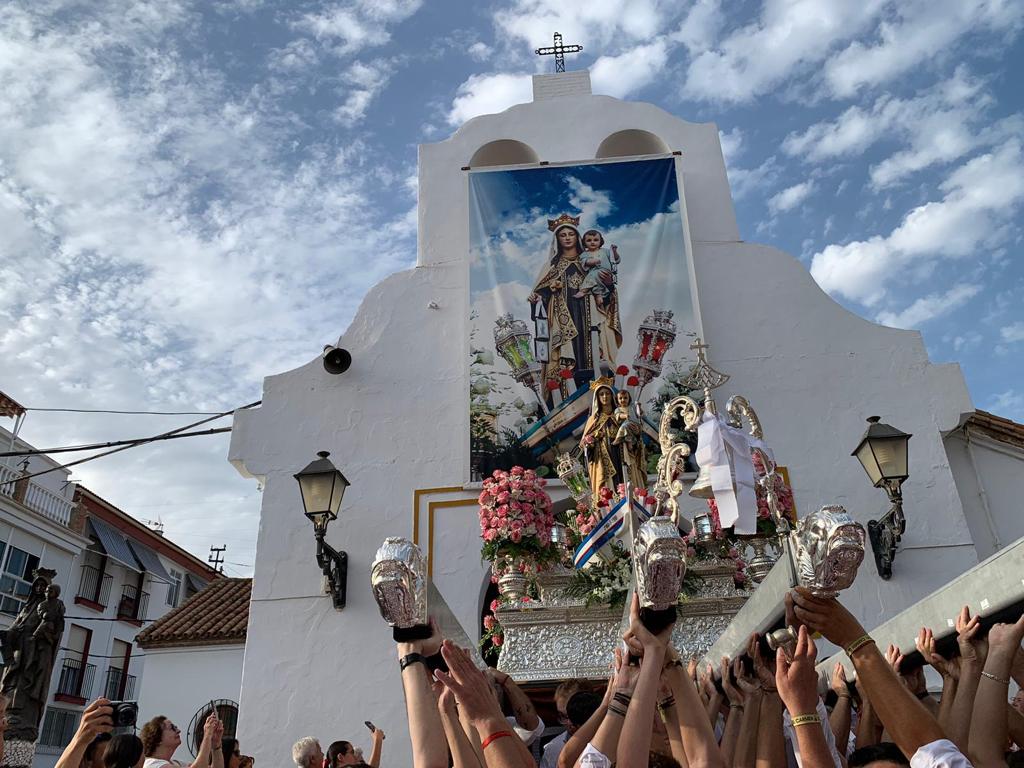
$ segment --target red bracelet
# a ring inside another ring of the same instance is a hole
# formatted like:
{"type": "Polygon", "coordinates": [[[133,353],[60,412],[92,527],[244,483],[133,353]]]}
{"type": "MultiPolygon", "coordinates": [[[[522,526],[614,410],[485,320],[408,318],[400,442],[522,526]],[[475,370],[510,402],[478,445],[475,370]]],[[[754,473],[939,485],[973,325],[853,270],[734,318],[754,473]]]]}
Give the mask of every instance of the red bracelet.
{"type": "Polygon", "coordinates": [[[508,730],[502,730],[494,733],[484,739],[481,745],[482,750],[487,748],[493,742],[503,737],[510,737],[514,734],[508,730]]]}

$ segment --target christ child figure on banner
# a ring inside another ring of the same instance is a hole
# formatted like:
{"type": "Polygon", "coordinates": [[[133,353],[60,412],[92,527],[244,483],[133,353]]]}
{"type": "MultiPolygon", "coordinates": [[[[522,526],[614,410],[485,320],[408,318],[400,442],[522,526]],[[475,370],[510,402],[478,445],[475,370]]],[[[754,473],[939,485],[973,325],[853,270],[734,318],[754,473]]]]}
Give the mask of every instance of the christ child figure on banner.
{"type": "Polygon", "coordinates": [[[601,279],[601,275],[610,275],[614,277],[620,258],[616,244],[612,244],[610,252],[603,247],[605,242],[602,234],[598,230],[592,229],[583,233],[583,243],[585,250],[582,261],[584,265],[588,270],[579,291],[575,294],[575,298],[582,298],[588,294],[593,294],[598,306],[603,308],[612,290],[611,286],[601,279]]]}
{"type": "Polygon", "coordinates": [[[546,311],[548,328],[548,358],[541,376],[546,381],[554,378],[567,368],[572,370],[576,385],[581,386],[595,378],[595,363],[603,360],[603,368],[611,370],[622,339],[614,275],[598,269],[598,278],[608,286],[609,293],[602,306],[597,306],[592,294],[577,296],[589,270],[583,265],[584,249],[578,228],[579,218],[563,214],[557,219],[549,221],[549,228],[553,233],[547,261],[528,299],[532,303],[543,302],[546,311]],[[594,326],[598,332],[598,348],[595,352],[590,331],[594,326]]]}

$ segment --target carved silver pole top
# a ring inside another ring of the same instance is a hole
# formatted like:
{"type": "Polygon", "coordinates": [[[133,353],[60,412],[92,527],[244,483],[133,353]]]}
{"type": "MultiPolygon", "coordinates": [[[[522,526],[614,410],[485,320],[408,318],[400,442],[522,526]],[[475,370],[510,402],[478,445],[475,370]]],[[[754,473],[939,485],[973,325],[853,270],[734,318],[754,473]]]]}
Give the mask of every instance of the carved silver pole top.
{"type": "Polygon", "coordinates": [[[730,379],[729,375],[716,370],[708,362],[706,354],[709,345],[703,343],[699,337],[688,347],[697,352],[697,361],[686,377],[682,380],[683,385],[691,390],[704,390],[704,408],[708,413],[717,414],[717,409],[711,391],[720,387],[730,379]]]}

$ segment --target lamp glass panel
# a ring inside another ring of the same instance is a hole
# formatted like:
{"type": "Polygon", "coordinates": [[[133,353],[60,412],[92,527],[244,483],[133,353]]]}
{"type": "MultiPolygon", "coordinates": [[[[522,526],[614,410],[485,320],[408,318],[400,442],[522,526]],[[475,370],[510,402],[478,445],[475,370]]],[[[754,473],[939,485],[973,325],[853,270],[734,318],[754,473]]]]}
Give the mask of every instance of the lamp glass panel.
{"type": "MultiPolygon", "coordinates": [[[[330,512],[336,515],[336,508],[332,508],[336,472],[327,472],[300,476],[299,481],[305,512],[309,514],[324,512],[330,512]]],[[[340,493],[337,502],[340,506],[340,493]]]]}
{"type": "Polygon", "coordinates": [[[862,465],[870,480],[873,485],[877,486],[880,482],[882,478],[882,474],[875,456],[871,440],[864,440],[858,448],[856,453],[856,457],[862,465]]]}
{"type": "Polygon", "coordinates": [[[873,440],[874,455],[882,478],[887,479],[902,479],[907,477],[907,440],[903,438],[873,440]]]}
{"type": "Polygon", "coordinates": [[[332,519],[337,517],[347,485],[340,473],[336,472],[334,475],[334,480],[329,508],[332,514],[332,519]]]}

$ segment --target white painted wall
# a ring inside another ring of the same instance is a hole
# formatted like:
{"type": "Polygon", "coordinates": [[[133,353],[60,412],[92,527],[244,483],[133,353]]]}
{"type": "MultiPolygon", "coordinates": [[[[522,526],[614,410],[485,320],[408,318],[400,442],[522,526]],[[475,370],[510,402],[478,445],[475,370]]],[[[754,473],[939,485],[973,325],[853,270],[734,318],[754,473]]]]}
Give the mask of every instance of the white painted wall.
{"type": "MultiPolygon", "coordinates": [[[[789,467],[800,512],[827,502],[841,502],[863,523],[885,511],[884,494],[871,488],[851,453],[872,413],[913,434],[910,480],[905,488],[908,528],[892,582],[881,582],[869,560],[845,602],[870,626],[893,614],[978,561],[940,436],[973,409],[958,366],[930,364],[919,333],[879,327],[846,311],[821,291],[797,259],[774,249],[739,240],[717,129],[713,124],[688,124],[654,106],[598,96],[576,96],[523,105],[469,122],[447,141],[420,147],[418,267],[389,277],[371,289],[339,344],[352,352],[353,367],[341,376],[326,375],[318,358],[301,368],[265,379],[262,407],[236,414],[229,458],[242,472],[265,480],[242,690],[241,740],[261,764],[287,765],[291,743],[309,733],[326,741],[360,735],[368,718],[388,732],[386,762],[410,762],[396,654],[368,587],[368,571],[375,549],[386,535],[410,535],[414,490],[462,484],[467,478],[468,184],[461,167],[488,141],[511,138],[527,143],[546,161],[590,160],[605,137],[617,130],[639,128],[652,132],[682,155],[682,178],[704,329],[713,365],[733,376],[720,398],[742,392],[755,405],[780,462],[789,467]],[[329,541],[350,553],[348,608],[337,613],[322,594],[311,528],[303,516],[294,474],[320,450],[327,450],[351,482],[341,515],[328,532],[329,541]]],[[[439,587],[458,616],[472,617],[479,609],[482,573],[473,507],[439,509],[435,559],[439,587]]]]}
{"type": "MultiPolygon", "coordinates": [[[[156,716],[163,715],[171,719],[182,731],[183,744],[177,751],[176,758],[188,764],[192,760],[186,743],[187,729],[193,717],[212,700],[220,699],[239,700],[244,652],[244,644],[177,648],[151,648],[146,653],[146,674],[139,697],[139,725],[156,716]]],[[[242,742],[243,752],[249,747],[242,742]]]]}
{"type": "Polygon", "coordinates": [[[946,437],[946,448],[969,526],[981,560],[1024,536],[1024,450],[967,430],[961,429],[946,437]]]}

